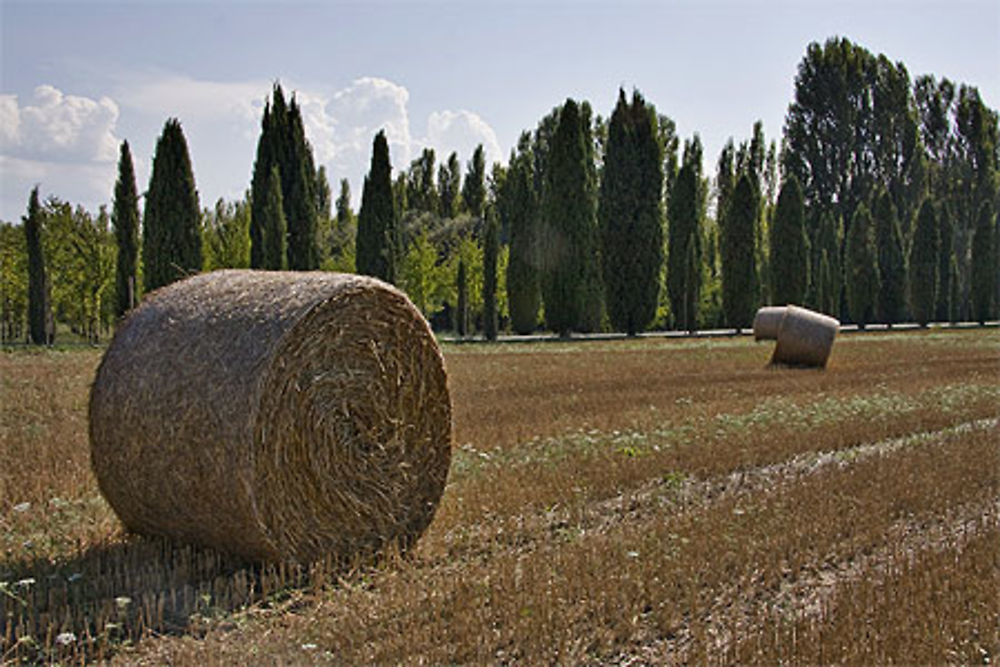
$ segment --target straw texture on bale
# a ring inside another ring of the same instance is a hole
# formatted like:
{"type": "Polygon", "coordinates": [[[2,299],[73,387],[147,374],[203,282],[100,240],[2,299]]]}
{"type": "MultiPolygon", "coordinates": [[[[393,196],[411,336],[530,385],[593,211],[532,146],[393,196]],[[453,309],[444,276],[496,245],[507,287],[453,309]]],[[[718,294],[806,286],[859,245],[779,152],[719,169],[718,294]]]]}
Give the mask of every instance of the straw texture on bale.
{"type": "Polygon", "coordinates": [[[92,463],[101,491],[128,529],[208,546],[256,560],[310,561],[374,553],[393,541],[405,548],[420,536],[433,517],[446,481],[451,456],[452,416],[444,359],[425,320],[402,292],[376,279],[346,274],[232,271],[198,275],[152,293],[119,327],[102,361],[91,393],[89,414],[92,463]]]}
{"type": "Polygon", "coordinates": [[[758,309],[753,321],[753,332],[755,341],[766,340],[776,340],[780,324],[786,313],[786,306],[766,306],[758,309]]]}
{"type": "Polygon", "coordinates": [[[835,338],[840,326],[839,321],[834,318],[800,307],[789,304],[779,326],[776,346],[770,363],[796,366],[825,367],[829,358],[835,338]]]}

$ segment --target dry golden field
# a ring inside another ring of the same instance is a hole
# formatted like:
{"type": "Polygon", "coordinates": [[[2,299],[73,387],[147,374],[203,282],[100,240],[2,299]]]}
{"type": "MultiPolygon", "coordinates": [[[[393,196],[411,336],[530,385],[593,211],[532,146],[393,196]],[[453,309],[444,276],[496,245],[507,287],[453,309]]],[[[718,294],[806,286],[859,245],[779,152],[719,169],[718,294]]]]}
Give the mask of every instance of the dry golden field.
{"type": "Polygon", "coordinates": [[[309,568],[247,567],[218,554],[125,535],[99,494],[89,469],[85,404],[100,350],[0,352],[0,662],[55,661],[71,663],[104,658],[121,664],[482,663],[991,663],[1000,654],[1000,337],[995,329],[842,335],[826,371],[767,368],[770,346],[742,338],[445,346],[455,412],[455,448],[449,483],[433,524],[409,555],[387,555],[380,563],[317,564],[309,568]]]}

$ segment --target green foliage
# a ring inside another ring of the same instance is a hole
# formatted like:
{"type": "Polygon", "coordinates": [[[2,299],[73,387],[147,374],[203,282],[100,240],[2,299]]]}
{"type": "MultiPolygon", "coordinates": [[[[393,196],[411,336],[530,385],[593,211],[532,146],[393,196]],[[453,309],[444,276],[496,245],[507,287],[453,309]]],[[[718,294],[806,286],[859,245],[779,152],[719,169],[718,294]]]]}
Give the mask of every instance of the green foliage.
{"type": "Polygon", "coordinates": [[[351,207],[351,197],[349,181],[345,178],[340,180],[340,188],[336,203],[336,216],[332,223],[328,242],[330,263],[326,268],[342,272],[355,272],[355,248],[357,236],[357,219],[351,207]]]}
{"type": "Polygon", "coordinates": [[[204,214],[203,241],[205,270],[210,271],[225,268],[250,268],[250,244],[249,229],[251,210],[249,202],[245,200],[227,204],[221,197],[216,203],[214,210],[206,210],[204,214]]]}
{"type": "Polygon", "coordinates": [[[663,260],[663,184],[662,157],[658,142],[655,109],[649,106],[638,92],[633,93],[631,105],[626,102],[624,91],[620,90],[619,100],[608,125],[608,135],[598,212],[601,228],[601,253],[607,310],[612,326],[631,335],[644,330],[655,317],[660,285],[660,271],[663,260]]]}
{"type": "Polygon", "coordinates": [[[744,172],[737,181],[730,204],[721,217],[719,245],[720,249],[722,288],[722,304],[727,326],[741,329],[750,325],[757,307],[758,288],[755,261],[755,231],[759,208],[757,192],[749,174],[744,172]]]}
{"type": "Polygon", "coordinates": [[[791,174],[782,185],[778,198],[773,223],[770,229],[770,250],[771,288],[772,303],[777,305],[796,304],[803,304],[809,280],[809,262],[808,243],[805,233],[805,215],[802,191],[797,178],[791,174]]]}
{"type": "Polygon", "coordinates": [[[541,239],[542,290],[547,327],[563,336],[584,326],[586,299],[593,296],[587,264],[593,261],[595,252],[596,211],[591,193],[591,173],[587,161],[589,151],[582,125],[580,105],[569,98],[561,109],[557,128],[552,140],[545,177],[541,239]]]}
{"type": "Polygon", "coordinates": [[[942,322],[949,321],[952,304],[952,261],[954,256],[953,243],[953,227],[947,211],[939,206],[937,213],[939,246],[938,261],[938,280],[937,297],[935,309],[935,318],[942,322]]]}
{"type": "Polygon", "coordinates": [[[483,329],[486,339],[492,341],[497,339],[499,322],[498,303],[498,266],[500,242],[500,234],[499,215],[494,205],[488,207],[484,230],[483,249],[483,329]]]}
{"type": "Polygon", "coordinates": [[[884,190],[877,196],[874,214],[875,240],[878,256],[879,281],[880,289],[877,300],[877,304],[880,321],[889,325],[900,322],[905,316],[906,268],[902,235],[896,215],[896,211],[891,196],[884,190]]]}
{"type": "Polygon", "coordinates": [[[406,209],[415,211],[435,213],[439,212],[439,199],[434,180],[435,154],[434,150],[430,148],[424,148],[420,157],[412,161],[406,178],[407,196],[406,209]]]}
{"type": "Polygon", "coordinates": [[[172,118],[167,121],[155,149],[149,186],[146,195],[144,216],[142,251],[144,270],[145,291],[150,291],[200,271],[203,263],[202,257],[200,221],[200,207],[186,141],[179,120],[172,118]]]}
{"type": "Polygon", "coordinates": [[[509,231],[509,260],[506,274],[507,298],[510,310],[511,327],[517,334],[527,334],[533,332],[537,326],[541,300],[539,273],[540,265],[538,227],[538,214],[539,200],[535,185],[534,165],[528,132],[521,135],[516,155],[512,150],[507,176],[498,197],[498,206],[505,226],[509,231]]]}
{"type": "Polygon", "coordinates": [[[10,342],[22,338],[24,323],[28,307],[28,283],[26,235],[22,228],[9,223],[0,223],[0,343],[10,342]]]}
{"type": "Polygon", "coordinates": [[[428,319],[441,308],[449,298],[452,289],[450,266],[439,262],[439,253],[429,239],[427,234],[424,230],[418,235],[405,254],[401,263],[400,286],[418,308],[428,319]]]}
{"type": "Polygon", "coordinates": [[[671,312],[676,326],[689,331],[696,330],[699,315],[697,307],[692,309],[689,304],[700,304],[701,279],[687,280],[685,267],[689,256],[688,243],[695,243],[694,253],[700,265],[702,256],[701,241],[701,230],[704,213],[705,187],[701,177],[701,164],[702,152],[700,140],[696,134],[691,141],[686,142],[682,164],[673,183],[668,204],[668,247],[666,280],[671,312]]]}
{"type": "Polygon", "coordinates": [[[988,201],[983,203],[980,208],[977,224],[972,246],[972,286],[971,293],[974,319],[982,323],[996,314],[995,303],[997,289],[998,251],[993,210],[988,201]]]}
{"type": "Polygon", "coordinates": [[[820,214],[819,226],[819,234],[817,272],[822,283],[814,286],[817,299],[815,305],[820,311],[840,319],[841,301],[841,296],[843,285],[843,273],[840,258],[840,251],[843,234],[841,220],[828,213],[820,214]],[[825,255],[827,266],[825,271],[821,265],[825,255]]]}
{"type": "Polygon", "coordinates": [[[139,301],[138,269],[139,255],[139,219],[138,196],[132,157],[128,141],[123,141],[120,148],[120,158],[118,164],[118,177],[115,185],[112,215],[112,223],[117,244],[117,254],[115,288],[115,312],[118,317],[122,316],[139,301]]]}
{"type": "Polygon", "coordinates": [[[263,198],[263,204],[261,208],[263,225],[260,230],[261,264],[258,268],[273,270],[282,270],[288,268],[287,263],[287,224],[284,209],[279,165],[273,164],[269,176],[264,183],[263,198]]]}
{"type": "Polygon", "coordinates": [[[457,301],[455,312],[455,330],[458,336],[463,337],[469,335],[470,323],[468,293],[468,279],[466,265],[463,259],[459,257],[456,279],[457,301]]]}
{"type": "Polygon", "coordinates": [[[439,213],[446,218],[453,218],[458,214],[460,199],[460,185],[461,177],[459,160],[456,152],[452,152],[446,163],[441,164],[438,171],[439,213]]]}
{"type": "Polygon", "coordinates": [[[375,276],[388,282],[395,282],[397,278],[397,267],[401,244],[394,201],[388,143],[384,131],[379,131],[374,139],[370,170],[365,179],[359,215],[356,248],[356,268],[359,273],[375,276]]]}
{"type": "Polygon", "coordinates": [[[466,174],[462,188],[462,203],[464,210],[476,218],[482,218],[486,199],[485,177],[486,177],[484,146],[480,143],[476,148],[468,164],[466,174]]]}
{"type": "Polygon", "coordinates": [[[848,308],[851,319],[862,329],[875,318],[878,295],[880,291],[879,280],[879,269],[875,244],[875,236],[870,214],[866,206],[862,203],[855,213],[846,242],[846,292],[848,308]]]}
{"type": "Polygon", "coordinates": [[[320,259],[320,266],[329,261],[331,257],[330,241],[333,234],[332,199],[332,192],[327,175],[325,166],[321,165],[316,171],[315,177],[314,190],[316,214],[316,244],[320,259]]]}
{"type": "Polygon", "coordinates": [[[251,265],[255,268],[275,268],[276,259],[268,254],[274,249],[264,247],[266,234],[265,229],[276,229],[277,221],[273,219],[273,209],[270,205],[268,192],[272,169],[277,169],[287,238],[285,242],[286,258],[282,264],[293,270],[311,270],[319,267],[321,256],[318,240],[320,223],[319,208],[329,201],[329,190],[318,192],[323,185],[315,169],[311,148],[306,140],[300,108],[293,96],[290,104],[286,104],[283,91],[279,84],[275,84],[271,98],[265,106],[251,186],[251,199],[253,203],[250,232],[251,240],[251,265]],[[264,217],[267,210],[271,211],[272,218],[264,217]]]}
{"type": "Polygon", "coordinates": [[[911,312],[915,320],[922,326],[926,326],[933,316],[937,301],[939,256],[940,250],[939,229],[933,203],[930,199],[925,199],[919,210],[909,257],[909,291],[911,312]]]}
{"type": "Polygon", "coordinates": [[[26,244],[28,275],[28,328],[31,343],[38,345],[51,344],[53,332],[50,302],[50,288],[46,271],[46,260],[44,254],[42,240],[44,218],[39,201],[38,186],[30,192],[27,214],[23,221],[26,244]]]}

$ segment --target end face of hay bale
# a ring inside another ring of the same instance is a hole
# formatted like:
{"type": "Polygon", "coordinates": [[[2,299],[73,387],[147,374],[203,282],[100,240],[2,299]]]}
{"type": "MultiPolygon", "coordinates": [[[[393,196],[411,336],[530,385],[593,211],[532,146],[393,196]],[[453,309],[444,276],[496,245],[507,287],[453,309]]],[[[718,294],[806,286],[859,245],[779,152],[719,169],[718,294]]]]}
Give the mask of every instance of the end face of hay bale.
{"type": "Polygon", "coordinates": [[[776,340],[781,321],[785,317],[787,306],[768,306],[759,308],[755,316],[753,322],[753,332],[755,341],[766,340],[776,340]]]}
{"type": "Polygon", "coordinates": [[[375,279],[340,274],[221,271],[174,284],[150,296],[120,327],[102,361],[91,393],[90,416],[92,462],[102,492],[129,529],[204,545],[256,559],[309,561],[329,556],[348,558],[396,542],[405,546],[415,541],[431,521],[444,488],[451,456],[451,407],[443,358],[426,321],[400,291],[375,279]]]}
{"type": "Polygon", "coordinates": [[[800,307],[789,305],[778,329],[777,343],[770,363],[787,365],[824,368],[829,358],[835,338],[841,323],[834,318],[800,307]]]}

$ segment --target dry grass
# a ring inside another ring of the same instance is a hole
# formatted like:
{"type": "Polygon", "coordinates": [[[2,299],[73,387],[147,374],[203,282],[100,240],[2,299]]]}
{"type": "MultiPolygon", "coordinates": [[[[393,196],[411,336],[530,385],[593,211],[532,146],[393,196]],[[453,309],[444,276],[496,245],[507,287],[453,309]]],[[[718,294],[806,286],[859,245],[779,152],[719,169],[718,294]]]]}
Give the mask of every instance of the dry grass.
{"type": "Polygon", "coordinates": [[[264,663],[469,662],[925,662],[995,660],[1000,651],[996,601],[999,471],[991,462],[1000,458],[1000,344],[992,331],[853,335],[840,340],[826,372],[766,369],[768,350],[744,340],[525,345],[446,348],[455,405],[457,447],[451,476],[436,519],[411,556],[345,570],[261,571],[203,552],[128,538],[119,533],[88,475],[83,414],[87,387],[97,354],[0,355],[0,455],[16,463],[0,471],[0,512],[4,537],[0,581],[8,582],[3,611],[35,622],[31,642],[19,641],[9,620],[0,633],[4,656],[79,658],[113,653],[126,663],[264,663]],[[59,388],[40,405],[33,399],[49,381],[59,388]],[[88,604],[93,613],[88,630],[73,613],[88,604]],[[77,638],[61,647],[55,636],[71,628],[77,638]],[[30,576],[36,583],[18,589],[14,582],[30,576]],[[10,598],[31,591],[29,605],[10,598]],[[53,496],[66,507],[51,511],[53,496]]]}

